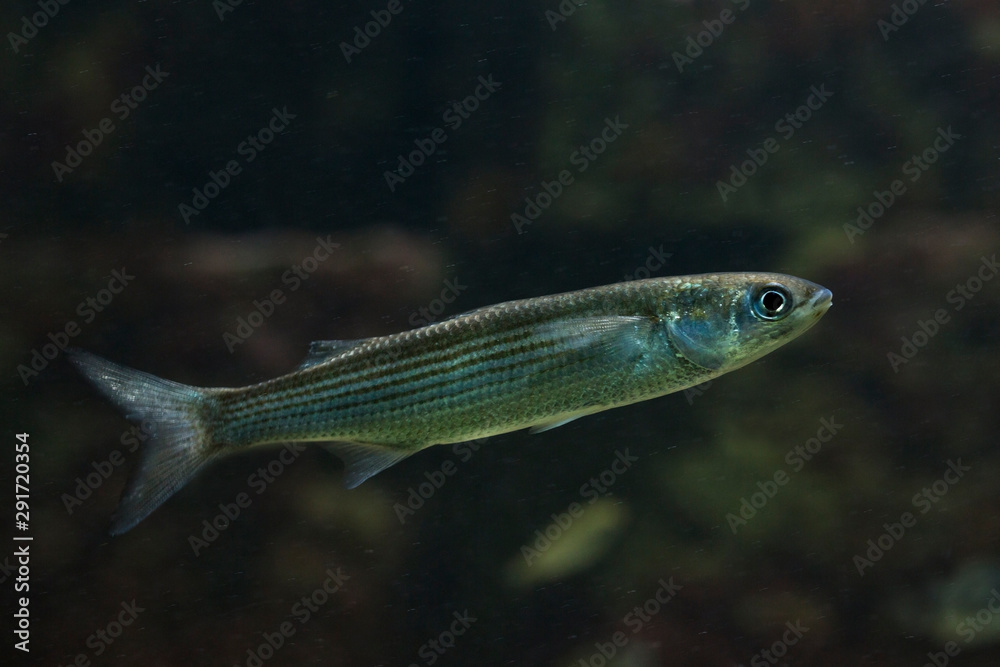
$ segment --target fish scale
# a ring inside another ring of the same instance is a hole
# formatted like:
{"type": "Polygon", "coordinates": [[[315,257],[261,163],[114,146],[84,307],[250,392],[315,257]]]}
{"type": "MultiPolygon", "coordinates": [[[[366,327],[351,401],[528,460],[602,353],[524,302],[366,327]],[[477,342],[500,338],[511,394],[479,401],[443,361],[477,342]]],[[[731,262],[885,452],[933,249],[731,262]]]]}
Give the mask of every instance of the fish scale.
{"type": "Polygon", "coordinates": [[[828,310],[832,294],[818,284],[783,274],[731,273],[646,279],[484,307],[420,329],[357,341],[317,341],[300,370],[261,383],[240,388],[195,388],[164,380],[77,350],[69,356],[79,370],[130,418],[153,424],[153,432],[126,487],[112,526],[113,534],[127,531],[160,505],[210,461],[247,447],[292,441],[320,441],[345,460],[345,481],[350,488],[407,456],[432,445],[458,442],[530,427],[540,432],[585,415],[683,390],[748,364],[806,331],[828,310]]]}

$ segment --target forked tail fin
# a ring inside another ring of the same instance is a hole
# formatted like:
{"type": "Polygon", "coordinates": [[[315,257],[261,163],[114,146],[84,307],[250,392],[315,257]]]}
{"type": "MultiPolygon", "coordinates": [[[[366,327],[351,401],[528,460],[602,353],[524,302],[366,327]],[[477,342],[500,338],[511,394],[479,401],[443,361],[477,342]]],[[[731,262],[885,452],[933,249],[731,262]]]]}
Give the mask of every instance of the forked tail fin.
{"type": "Polygon", "coordinates": [[[187,386],[115,364],[95,355],[79,350],[70,350],[69,358],[79,371],[107,398],[123,411],[127,419],[145,423],[151,433],[141,450],[139,463],[133,470],[112,520],[111,535],[117,535],[128,531],[151,513],[184,485],[206,464],[218,456],[222,450],[211,442],[210,415],[214,412],[213,397],[210,390],[187,386]]]}

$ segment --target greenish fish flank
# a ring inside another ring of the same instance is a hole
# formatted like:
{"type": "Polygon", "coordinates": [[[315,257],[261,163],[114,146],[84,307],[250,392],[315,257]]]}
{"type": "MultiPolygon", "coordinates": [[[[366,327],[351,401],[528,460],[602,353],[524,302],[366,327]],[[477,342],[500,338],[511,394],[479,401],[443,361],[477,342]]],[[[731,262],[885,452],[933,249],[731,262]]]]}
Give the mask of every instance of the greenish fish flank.
{"type": "Polygon", "coordinates": [[[345,482],[349,489],[413,453],[432,445],[459,442],[527,428],[540,432],[586,415],[683,390],[744,366],[800,335],[818,321],[831,304],[831,291],[793,276],[764,273],[722,273],[638,280],[484,307],[419,329],[355,341],[316,341],[299,370],[258,384],[237,388],[194,388],[117,365],[77,349],[69,356],[78,369],[130,419],[152,424],[153,431],[126,486],[112,523],[111,534],[124,533],[146,517],[211,461],[251,446],[298,441],[321,441],[345,461],[345,482]]]}

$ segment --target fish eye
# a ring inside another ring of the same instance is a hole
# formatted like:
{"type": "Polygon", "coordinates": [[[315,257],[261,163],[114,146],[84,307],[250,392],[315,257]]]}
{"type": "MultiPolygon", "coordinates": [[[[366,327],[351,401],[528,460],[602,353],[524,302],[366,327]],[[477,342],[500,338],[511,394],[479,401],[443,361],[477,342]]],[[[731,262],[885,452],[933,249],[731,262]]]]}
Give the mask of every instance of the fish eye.
{"type": "Polygon", "coordinates": [[[751,305],[754,315],[763,320],[770,321],[776,321],[784,318],[791,312],[793,305],[793,299],[791,293],[782,285],[775,283],[769,283],[757,289],[752,299],[751,305]]]}

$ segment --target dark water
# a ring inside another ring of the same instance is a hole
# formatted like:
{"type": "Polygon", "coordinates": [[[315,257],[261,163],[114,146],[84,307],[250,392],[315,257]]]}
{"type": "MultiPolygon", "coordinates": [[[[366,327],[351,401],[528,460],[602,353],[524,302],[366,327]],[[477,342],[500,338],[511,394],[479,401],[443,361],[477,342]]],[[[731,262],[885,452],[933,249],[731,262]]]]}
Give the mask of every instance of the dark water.
{"type": "Polygon", "coordinates": [[[4,4],[0,108],[0,352],[5,370],[3,455],[5,644],[15,644],[19,596],[29,609],[30,653],[16,652],[9,665],[605,665],[842,665],[996,665],[1000,638],[1000,500],[998,496],[998,169],[1000,20],[995,3],[714,2],[372,3],[54,2],[4,4]],[[783,349],[708,386],[586,418],[544,434],[513,433],[482,443],[423,451],[350,492],[341,488],[341,463],[320,448],[261,450],[217,463],[128,534],[110,539],[106,529],[143,437],[73,373],[60,348],[72,344],[161,376],[200,386],[238,386],[288,372],[314,340],[359,338],[402,330],[482,305],[635,278],[728,270],[780,270],[831,288],[835,306],[816,328],[783,349]],[[18,433],[29,433],[30,521],[26,531],[14,524],[18,433]],[[15,552],[27,544],[30,556],[20,576],[15,552]]]}

